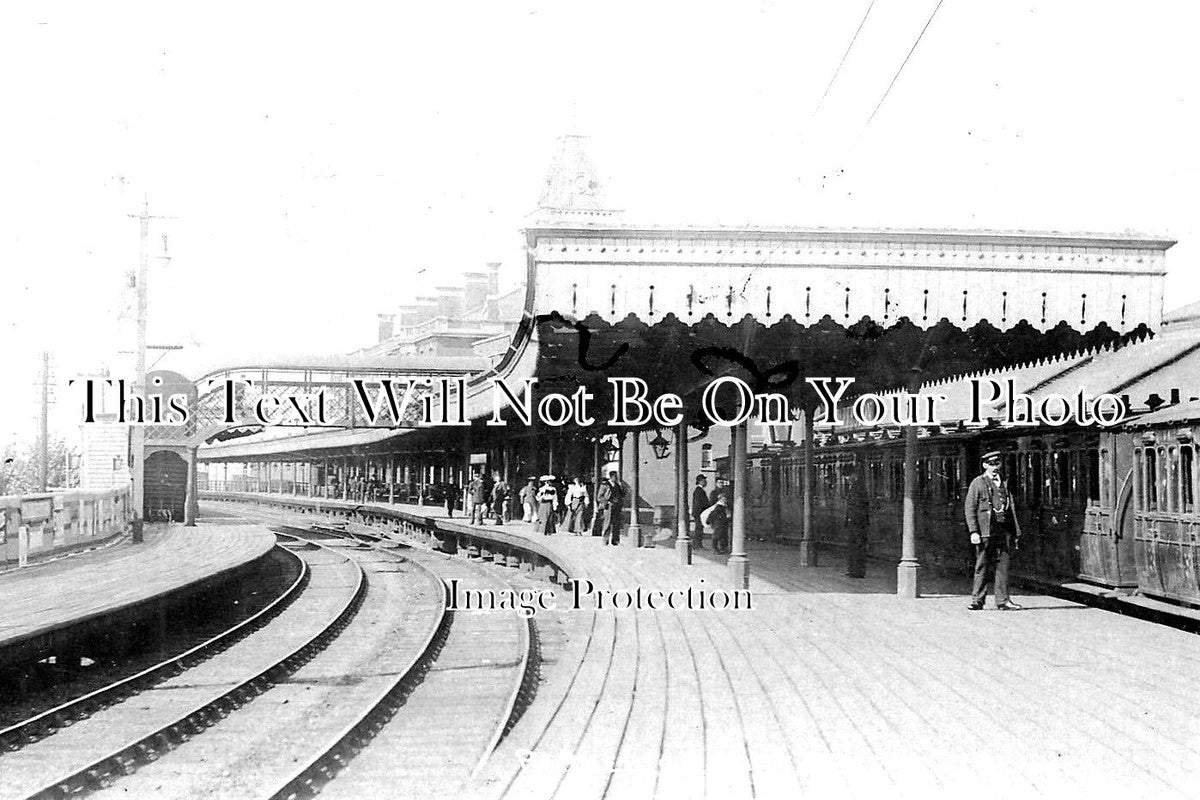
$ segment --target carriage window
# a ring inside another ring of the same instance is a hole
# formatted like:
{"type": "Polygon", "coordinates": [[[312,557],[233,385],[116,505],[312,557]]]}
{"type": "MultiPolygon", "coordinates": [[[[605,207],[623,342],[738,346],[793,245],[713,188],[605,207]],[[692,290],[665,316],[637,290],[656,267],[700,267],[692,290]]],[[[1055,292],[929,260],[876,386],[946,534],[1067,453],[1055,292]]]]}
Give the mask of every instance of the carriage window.
{"type": "Polygon", "coordinates": [[[1173,483],[1172,479],[1174,470],[1174,448],[1166,449],[1160,447],[1158,455],[1158,472],[1159,482],[1158,493],[1160,509],[1164,511],[1174,511],[1173,483]]]}
{"type": "MultiPolygon", "coordinates": [[[[1099,450],[1089,449],[1084,460],[1087,473],[1088,500],[1093,503],[1097,503],[1102,500],[1101,491],[1100,468],[1101,456],[1099,450]]],[[[1105,460],[1107,464],[1107,451],[1105,451],[1105,460]]]]}
{"type": "Polygon", "coordinates": [[[961,498],[962,488],[961,463],[957,457],[946,458],[945,473],[947,477],[947,500],[956,500],[961,498]]]}
{"type": "Polygon", "coordinates": [[[1027,472],[1029,483],[1027,490],[1027,495],[1033,502],[1044,503],[1048,500],[1048,488],[1043,476],[1043,457],[1041,453],[1036,451],[1028,454],[1029,467],[1027,472]]]}
{"type": "Polygon", "coordinates": [[[1179,471],[1178,459],[1176,448],[1170,446],[1163,457],[1162,466],[1162,478],[1163,482],[1162,491],[1163,503],[1166,511],[1175,512],[1179,511],[1179,498],[1177,478],[1179,471]]]}
{"type": "Polygon", "coordinates": [[[1144,482],[1145,508],[1152,511],[1158,509],[1158,484],[1157,451],[1146,447],[1144,460],[1145,464],[1144,482]]]}
{"type": "Polygon", "coordinates": [[[1070,453],[1057,451],[1050,454],[1051,462],[1051,468],[1048,504],[1054,506],[1064,505],[1064,498],[1069,490],[1070,484],[1070,453]]]}
{"type": "Polygon", "coordinates": [[[904,465],[902,460],[898,459],[893,459],[890,463],[890,497],[898,499],[903,497],[904,491],[904,465]]]}
{"type": "Polygon", "coordinates": [[[1134,506],[1136,510],[1143,511],[1146,509],[1145,498],[1144,481],[1145,475],[1143,451],[1139,448],[1135,448],[1134,453],[1135,478],[1133,482],[1134,506]]]}
{"type": "Polygon", "coordinates": [[[1183,513],[1192,514],[1195,510],[1195,487],[1194,450],[1191,445],[1186,445],[1180,448],[1180,506],[1183,513]]]}
{"type": "Polygon", "coordinates": [[[711,443],[702,444],[701,452],[700,465],[700,470],[708,470],[712,468],[712,457],[713,447],[711,443]]]}
{"type": "Polygon", "coordinates": [[[1004,456],[1003,471],[1003,476],[1009,483],[1011,488],[1023,497],[1029,498],[1026,457],[1022,454],[1010,453],[1004,456]]]}

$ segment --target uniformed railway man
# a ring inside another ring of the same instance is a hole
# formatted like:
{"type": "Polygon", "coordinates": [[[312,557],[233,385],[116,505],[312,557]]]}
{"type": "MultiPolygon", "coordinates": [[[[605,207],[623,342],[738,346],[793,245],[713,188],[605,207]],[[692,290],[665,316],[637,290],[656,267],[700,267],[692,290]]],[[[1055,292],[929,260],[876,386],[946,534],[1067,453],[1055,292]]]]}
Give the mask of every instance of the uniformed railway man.
{"type": "Polygon", "coordinates": [[[602,541],[604,545],[618,545],[620,540],[620,532],[621,514],[623,502],[623,492],[617,471],[611,471],[608,478],[603,480],[597,490],[596,497],[596,513],[600,521],[600,529],[603,537],[602,541]]]}
{"type": "Polygon", "coordinates": [[[1013,499],[1006,480],[1000,474],[1001,452],[991,451],[984,454],[981,460],[985,471],[973,480],[967,492],[965,502],[965,515],[971,543],[975,546],[976,559],[972,597],[970,610],[979,610],[983,608],[989,586],[993,585],[996,608],[1003,610],[1019,610],[1023,608],[1010,600],[1008,592],[1008,574],[1010,554],[1016,547],[1021,535],[1013,499]]]}

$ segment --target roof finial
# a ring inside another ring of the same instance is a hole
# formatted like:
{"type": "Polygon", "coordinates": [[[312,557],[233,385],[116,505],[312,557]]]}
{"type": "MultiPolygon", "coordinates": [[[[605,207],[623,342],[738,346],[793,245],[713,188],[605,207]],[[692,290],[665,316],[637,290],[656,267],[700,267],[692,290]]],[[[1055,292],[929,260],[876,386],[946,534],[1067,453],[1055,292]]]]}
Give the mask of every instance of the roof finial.
{"type": "Polygon", "coordinates": [[[567,133],[558,138],[536,211],[534,216],[539,223],[564,223],[575,224],[597,222],[611,223],[620,212],[609,207],[603,195],[602,186],[588,153],[589,137],[578,133],[567,133]]]}

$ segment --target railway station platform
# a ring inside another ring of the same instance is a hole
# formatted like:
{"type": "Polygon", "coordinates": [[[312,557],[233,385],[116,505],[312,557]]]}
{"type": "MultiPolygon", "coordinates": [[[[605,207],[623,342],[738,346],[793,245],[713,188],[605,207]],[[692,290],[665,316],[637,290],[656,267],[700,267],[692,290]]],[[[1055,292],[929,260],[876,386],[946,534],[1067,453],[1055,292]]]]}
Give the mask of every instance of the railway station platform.
{"type": "MultiPolygon", "coordinates": [[[[965,582],[928,578],[918,601],[895,597],[895,569],[876,568],[865,580],[844,577],[841,563],[802,569],[794,549],[751,542],[751,609],[620,610],[583,608],[570,616],[570,646],[529,709],[498,748],[475,789],[478,797],[942,797],[1002,788],[1005,797],[1098,796],[1190,797],[1200,783],[1200,726],[1193,710],[1200,706],[1200,640],[1190,633],[1047,596],[1015,593],[1024,611],[968,611],[965,582]]],[[[581,578],[606,590],[723,589],[729,585],[724,559],[698,550],[692,566],[679,566],[673,548],[604,547],[598,537],[534,534],[530,525],[481,528],[532,538],[582,568],[581,578]]],[[[378,506],[432,518],[445,513],[430,506],[378,506]]],[[[569,602],[569,591],[558,590],[559,606],[569,602]]]]}
{"type": "Polygon", "coordinates": [[[175,595],[230,576],[266,555],[275,546],[275,536],[261,528],[206,523],[195,527],[147,525],[144,543],[126,542],[0,575],[0,666],[59,650],[65,641],[100,623],[110,624],[175,595]]]}

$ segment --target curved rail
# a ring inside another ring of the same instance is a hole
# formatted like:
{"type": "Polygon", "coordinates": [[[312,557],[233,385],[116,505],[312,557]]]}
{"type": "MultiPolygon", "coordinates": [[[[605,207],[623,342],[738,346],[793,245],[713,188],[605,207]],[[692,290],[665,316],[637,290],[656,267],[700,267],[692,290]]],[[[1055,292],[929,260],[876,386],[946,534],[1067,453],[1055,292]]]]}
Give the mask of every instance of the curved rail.
{"type": "Polygon", "coordinates": [[[487,763],[499,743],[512,727],[519,700],[529,690],[532,677],[533,650],[536,639],[533,635],[531,618],[526,618],[520,628],[520,636],[519,647],[522,653],[519,671],[521,678],[515,683],[506,705],[499,724],[488,742],[471,772],[470,780],[476,779],[487,763]]]}
{"type": "MultiPolygon", "coordinates": [[[[446,600],[409,663],[398,672],[396,679],[370,703],[360,717],[333,736],[317,753],[301,766],[280,787],[263,796],[272,800],[293,800],[316,793],[322,784],[332,779],[357,751],[366,746],[397,709],[410,689],[410,685],[434,659],[449,634],[449,624],[452,616],[447,607],[449,603],[449,589],[443,577],[427,566],[409,558],[408,563],[416,567],[441,586],[446,600]]],[[[519,629],[518,647],[521,654],[517,679],[505,703],[496,725],[471,773],[472,778],[480,770],[510,727],[520,699],[526,688],[531,673],[533,641],[530,619],[523,617],[519,629]]],[[[359,545],[365,539],[374,539],[373,548],[394,558],[401,557],[380,545],[385,537],[321,527],[321,535],[332,535],[359,545]]],[[[475,565],[468,565],[481,574],[488,574],[475,565]]],[[[489,580],[499,580],[494,576],[488,575],[489,580]]]]}
{"type": "Polygon", "coordinates": [[[0,750],[14,750],[25,744],[45,737],[57,729],[86,717],[103,707],[144,689],[150,683],[187,668],[190,662],[202,660],[262,626],[290,604],[308,582],[309,575],[307,562],[284,548],[276,548],[295,560],[299,566],[299,575],[277,598],[254,614],[212,637],[183,652],[131,675],[47,710],[0,730],[0,750]]]}
{"type": "Polygon", "coordinates": [[[324,545],[287,534],[278,534],[321,547],[354,564],[357,569],[354,593],[332,620],[313,636],[270,666],[212,699],[203,703],[150,733],[126,742],[86,766],[50,781],[28,797],[35,798],[55,798],[78,795],[90,784],[106,785],[112,773],[130,774],[141,764],[153,760],[180,740],[188,738],[192,731],[203,729],[262,692],[285,675],[295,671],[344,629],[361,604],[367,588],[366,573],[356,561],[324,545]]]}
{"type": "MultiPolygon", "coordinates": [[[[539,697],[546,692],[549,703],[533,707],[536,719],[530,719],[531,748],[540,745],[583,672],[584,663],[598,646],[596,616],[591,612],[581,638],[572,640],[559,660],[560,667],[556,679],[539,689],[539,697]]],[[[512,765],[489,766],[490,760],[513,726],[513,716],[521,697],[536,679],[532,650],[537,640],[528,628],[526,634],[528,644],[522,670],[523,676],[510,697],[507,709],[507,718],[497,730],[471,773],[470,782],[475,792],[490,796],[503,796],[511,791],[522,770],[517,759],[512,765]]],[[[338,536],[354,541],[373,539],[377,542],[397,542],[393,538],[370,532],[343,530],[328,524],[322,525],[312,519],[312,511],[345,512],[346,508],[337,504],[325,504],[325,508],[306,503],[283,504],[276,510],[267,510],[251,496],[222,496],[219,501],[250,505],[252,509],[240,508],[239,512],[253,517],[275,519],[291,515],[320,530],[321,534],[338,536]]],[[[295,800],[302,795],[300,789],[310,792],[315,790],[317,781],[315,774],[312,781],[294,786],[297,791],[291,794],[278,792],[270,797],[274,800],[295,800]]],[[[452,558],[428,545],[415,545],[425,551],[447,558],[452,558]]],[[[382,510],[370,505],[358,509],[365,512],[377,512],[382,510]]],[[[395,514],[402,520],[415,523],[409,514],[395,514]]],[[[578,576],[578,570],[573,565],[563,570],[578,576]]],[[[336,770],[331,769],[321,774],[326,781],[336,770]]],[[[487,532],[479,532],[481,538],[489,538],[487,532]]],[[[481,569],[473,563],[464,560],[476,569],[481,569]]]]}
{"type": "MultiPolygon", "coordinates": [[[[399,692],[403,684],[422,660],[426,658],[435,639],[444,632],[448,618],[447,604],[443,604],[408,664],[398,672],[398,677],[373,700],[363,714],[336,734],[278,788],[267,794],[268,798],[296,798],[315,788],[317,780],[331,778],[345,761],[343,754],[365,743],[383,724],[383,716],[388,713],[388,701],[399,692]]],[[[431,580],[445,588],[441,580],[423,565],[410,562],[424,572],[431,580]]],[[[352,536],[338,536],[356,544],[361,543],[352,536]]],[[[338,535],[330,531],[321,531],[327,535],[338,535]]],[[[301,541],[313,541],[297,536],[301,541]]]]}

